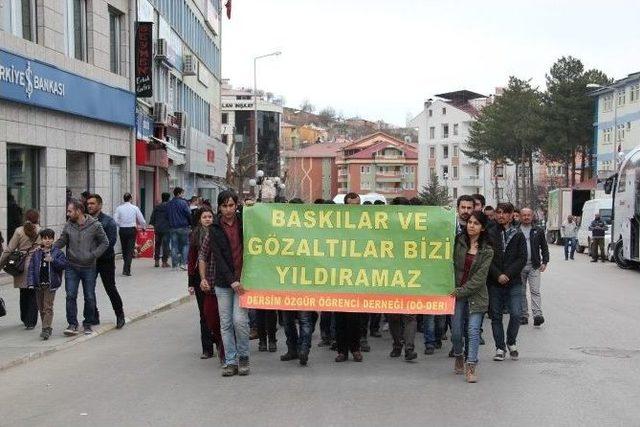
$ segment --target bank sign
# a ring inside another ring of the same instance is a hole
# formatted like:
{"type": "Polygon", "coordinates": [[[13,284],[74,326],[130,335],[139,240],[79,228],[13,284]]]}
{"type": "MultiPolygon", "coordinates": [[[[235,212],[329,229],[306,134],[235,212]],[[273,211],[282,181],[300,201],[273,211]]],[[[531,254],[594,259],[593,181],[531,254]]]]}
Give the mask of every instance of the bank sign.
{"type": "Polygon", "coordinates": [[[16,55],[0,49],[0,98],[16,102],[50,109],[112,123],[133,127],[135,123],[135,95],[128,91],[103,84],[59,69],[36,60],[31,59],[16,55]]]}

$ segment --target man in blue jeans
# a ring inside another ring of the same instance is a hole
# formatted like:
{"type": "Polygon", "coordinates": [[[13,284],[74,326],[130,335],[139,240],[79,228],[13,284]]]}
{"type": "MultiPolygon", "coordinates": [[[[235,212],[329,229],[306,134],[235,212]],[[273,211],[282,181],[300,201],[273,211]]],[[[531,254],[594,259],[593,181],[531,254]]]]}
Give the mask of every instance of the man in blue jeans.
{"type": "MultiPolygon", "coordinates": [[[[211,285],[204,276],[201,281],[201,290],[206,291],[215,285],[215,292],[218,303],[222,338],[225,352],[225,364],[222,370],[222,376],[229,377],[236,375],[248,375],[250,371],[249,364],[249,323],[248,310],[240,307],[239,302],[244,290],[240,281],[243,259],[242,220],[237,211],[238,196],[234,193],[225,189],[218,195],[218,206],[220,213],[212,225],[209,234],[204,240],[201,251],[211,250],[211,258],[215,264],[215,283],[211,285]]],[[[207,258],[201,256],[199,263],[200,272],[206,268],[202,260],[207,258]]]]}
{"type": "Polygon", "coordinates": [[[171,250],[172,266],[174,269],[179,268],[186,271],[186,264],[188,256],[189,245],[188,240],[191,222],[191,212],[187,202],[183,197],[184,191],[181,187],[176,187],[173,192],[174,196],[172,200],[167,203],[167,213],[170,229],[169,231],[171,243],[171,250]]]}
{"type": "Polygon", "coordinates": [[[308,311],[284,311],[283,315],[286,340],[288,351],[280,357],[281,361],[287,361],[299,359],[299,364],[303,366],[307,366],[311,345],[312,335],[314,331],[317,318],[316,312],[308,311]],[[296,319],[298,322],[298,327],[296,324],[296,319]]]}
{"type": "Polygon", "coordinates": [[[82,282],[84,299],[83,320],[84,333],[87,335],[92,333],[91,325],[95,323],[96,307],[95,287],[96,283],[96,261],[109,247],[109,241],[100,222],[96,219],[85,214],[84,204],[74,199],[67,204],[67,215],[69,219],[54,246],[63,249],[66,245],[66,255],[69,263],[65,271],[66,311],[68,326],[64,333],[67,337],[78,334],[77,303],[77,295],[80,282],[82,282]]]}
{"type": "Polygon", "coordinates": [[[564,241],[564,248],[565,260],[574,260],[574,254],[576,249],[577,243],[577,235],[578,227],[573,216],[569,215],[567,218],[567,222],[563,224],[561,228],[562,234],[564,241]]]}
{"type": "Polygon", "coordinates": [[[504,361],[507,348],[508,348],[511,359],[516,361],[519,357],[519,352],[517,346],[517,337],[521,321],[523,288],[521,274],[527,262],[527,253],[526,238],[513,221],[514,206],[510,203],[499,203],[496,209],[496,217],[498,225],[491,234],[494,250],[494,256],[489,270],[488,285],[492,323],[492,330],[496,348],[495,361],[504,361]],[[510,315],[507,331],[506,346],[505,341],[503,321],[503,311],[506,307],[510,315]]]}

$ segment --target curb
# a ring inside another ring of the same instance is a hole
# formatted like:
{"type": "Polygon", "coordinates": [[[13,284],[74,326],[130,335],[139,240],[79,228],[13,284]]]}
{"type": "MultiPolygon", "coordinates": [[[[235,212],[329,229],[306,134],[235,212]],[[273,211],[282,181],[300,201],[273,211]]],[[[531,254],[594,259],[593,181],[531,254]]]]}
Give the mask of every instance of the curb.
{"type": "MultiPolygon", "coordinates": [[[[0,365],[0,372],[4,371],[13,367],[18,366],[49,355],[54,353],[74,346],[97,337],[110,331],[116,329],[113,323],[108,324],[94,329],[94,333],[85,336],[81,334],[75,339],[57,345],[53,347],[38,351],[29,353],[23,356],[0,365]]],[[[125,317],[126,324],[134,323],[152,316],[159,313],[175,308],[191,300],[193,297],[187,294],[183,296],[166,301],[157,305],[146,311],[135,313],[134,315],[125,317]]]]}

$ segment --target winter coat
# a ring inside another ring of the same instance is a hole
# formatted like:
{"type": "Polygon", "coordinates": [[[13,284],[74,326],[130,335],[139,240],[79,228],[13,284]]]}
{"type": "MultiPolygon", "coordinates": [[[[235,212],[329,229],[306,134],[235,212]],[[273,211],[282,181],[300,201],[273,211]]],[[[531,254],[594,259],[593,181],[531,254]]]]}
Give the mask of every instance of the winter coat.
{"type": "MultiPolygon", "coordinates": [[[[38,247],[40,243],[40,239],[38,236],[34,241],[25,234],[23,226],[19,226],[15,231],[7,246],[0,257],[0,269],[5,266],[11,252],[18,250],[27,254],[24,265],[24,270],[22,274],[13,277],[14,284],[14,288],[27,288],[27,276],[30,260],[33,253],[38,247]]],[[[41,231],[39,225],[35,225],[37,232],[41,231]]]]}
{"type": "Polygon", "coordinates": [[[152,225],[157,233],[164,233],[169,231],[171,227],[169,222],[168,213],[168,202],[163,202],[153,208],[149,223],[152,225]]]}
{"type": "Polygon", "coordinates": [[[513,285],[518,285],[522,283],[521,274],[527,262],[527,251],[525,235],[514,225],[517,230],[504,247],[503,240],[503,228],[499,224],[490,235],[493,242],[494,255],[489,272],[488,284],[499,287],[509,287],[513,285]],[[505,274],[509,278],[509,282],[505,285],[500,285],[498,279],[501,274],[505,274]]]}
{"type": "Polygon", "coordinates": [[[61,249],[66,246],[66,253],[69,265],[78,268],[95,268],[97,258],[101,256],[109,247],[109,241],[102,226],[98,220],[85,214],[85,221],[83,225],[74,222],[68,221],[65,225],[59,239],[55,242],[54,246],[61,249]]]}
{"type": "Polygon", "coordinates": [[[469,248],[465,235],[461,235],[456,238],[454,253],[455,281],[456,286],[455,291],[456,298],[467,298],[469,303],[469,309],[470,313],[483,313],[487,311],[489,302],[488,290],[486,284],[490,266],[493,260],[494,252],[490,245],[486,241],[479,247],[467,276],[466,282],[460,287],[460,282],[464,274],[464,268],[466,256],[469,248]]]}
{"type": "Polygon", "coordinates": [[[170,226],[171,229],[188,228],[191,224],[191,212],[187,202],[184,198],[175,197],[167,203],[167,214],[170,226]]]}
{"type": "MultiPolygon", "coordinates": [[[[49,264],[49,276],[50,290],[54,291],[60,287],[62,282],[62,273],[67,265],[67,261],[63,252],[59,249],[55,247],[51,247],[51,256],[52,260],[49,264]]],[[[41,285],[40,274],[40,265],[45,254],[44,250],[38,248],[33,255],[29,266],[27,282],[28,286],[37,288],[41,285]]]]}

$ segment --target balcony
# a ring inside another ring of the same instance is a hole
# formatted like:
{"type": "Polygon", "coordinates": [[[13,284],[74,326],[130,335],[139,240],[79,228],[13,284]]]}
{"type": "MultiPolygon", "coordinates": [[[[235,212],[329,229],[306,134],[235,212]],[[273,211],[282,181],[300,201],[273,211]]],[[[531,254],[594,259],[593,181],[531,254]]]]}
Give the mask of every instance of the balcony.
{"type": "Polygon", "coordinates": [[[377,172],[376,175],[376,181],[379,182],[401,182],[403,177],[401,173],[399,172],[377,172]]]}
{"type": "Polygon", "coordinates": [[[390,194],[394,195],[397,194],[401,194],[403,191],[403,189],[399,187],[377,187],[375,191],[382,194],[390,194]]]}

